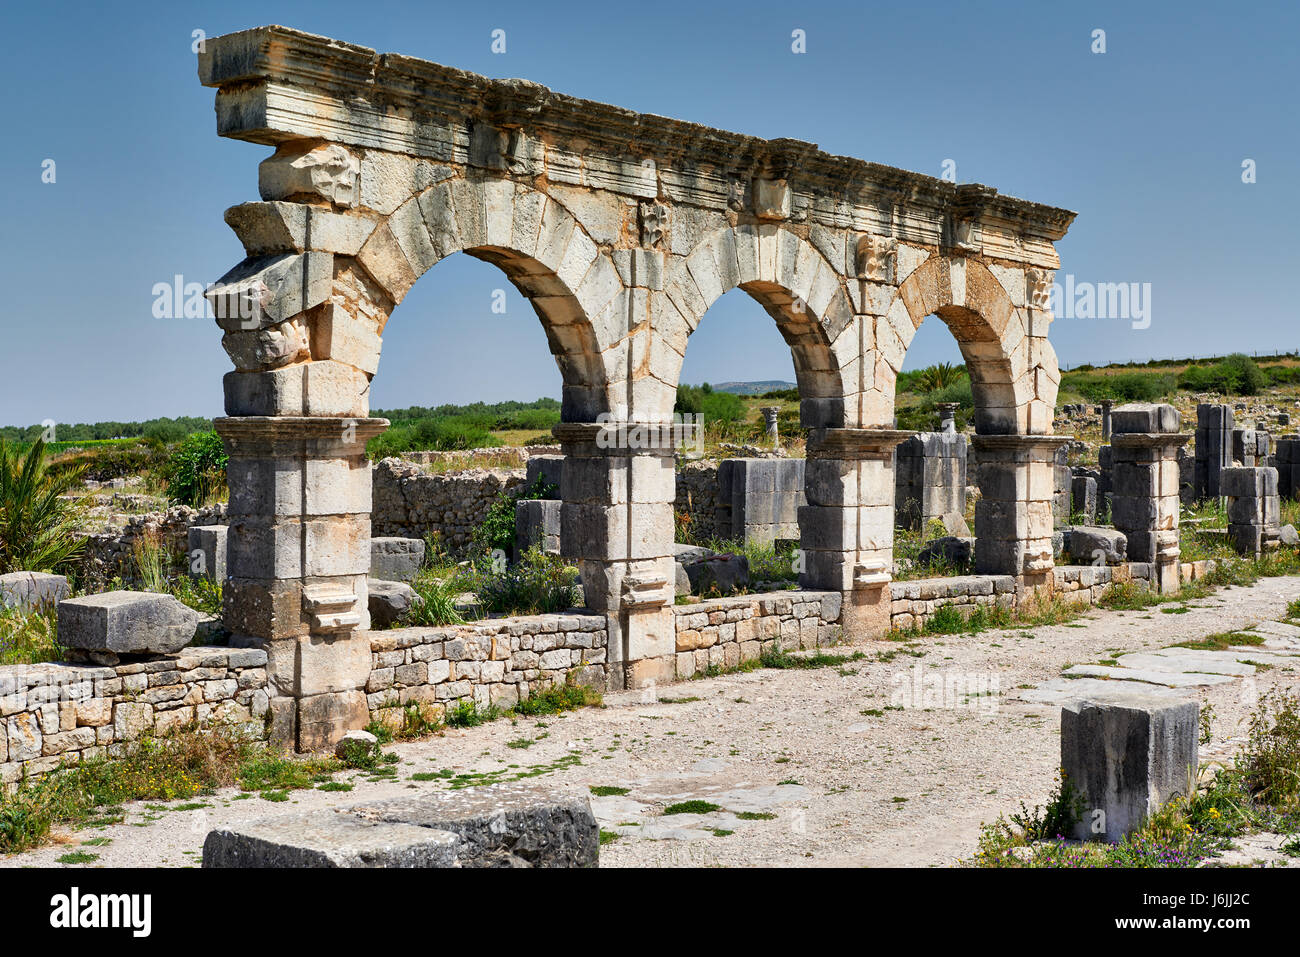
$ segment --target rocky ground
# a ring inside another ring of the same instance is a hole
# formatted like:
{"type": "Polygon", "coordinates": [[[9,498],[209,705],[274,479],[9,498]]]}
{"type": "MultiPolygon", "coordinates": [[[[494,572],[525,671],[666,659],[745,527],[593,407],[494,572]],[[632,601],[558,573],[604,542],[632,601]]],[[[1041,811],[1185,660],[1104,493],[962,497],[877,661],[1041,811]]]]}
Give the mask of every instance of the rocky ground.
{"type": "MultiPolygon", "coordinates": [[[[1059,708],[1050,692],[1066,669],[1167,647],[1175,642],[1277,620],[1300,591],[1300,578],[1278,578],[1247,588],[1223,589],[1207,599],[1144,611],[1096,612],[1067,625],[863,645],[859,661],[811,670],[764,670],[687,682],[658,690],[607,695],[605,707],[554,717],[500,722],[389,748],[401,757],[396,781],[375,782],[356,772],[340,775],[353,791],[298,791],[280,804],[230,790],[189,803],[131,805],[122,824],[61,835],[59,844],[0,859],[1,866],[51,865],[73,849],[99,855],[89,866],[194,866],[207,831],[218,824],[452,785],[464,773],[472,783],[520,778],[597,790],[591,801],[604,831],[619,835],[602,848],[602,866],[704,866],[953,865],[973,852],[981,821],[1047,800],[1059,756],[1059,708]],[[708,802],[666,815],[672,804],[708,802]]],[[[1213,705],[1215,742],[1202,758],[1222,760],[1245,735],[1245,719],[1260,694],[1272,686],[1300,686],[1300,659],[1278,654],[1267,671],[1180,691],[1213,705]]],[[[1245,840],[1229,859],[1234,863],[1285,860],[1265,836],[1245,840]]]]}

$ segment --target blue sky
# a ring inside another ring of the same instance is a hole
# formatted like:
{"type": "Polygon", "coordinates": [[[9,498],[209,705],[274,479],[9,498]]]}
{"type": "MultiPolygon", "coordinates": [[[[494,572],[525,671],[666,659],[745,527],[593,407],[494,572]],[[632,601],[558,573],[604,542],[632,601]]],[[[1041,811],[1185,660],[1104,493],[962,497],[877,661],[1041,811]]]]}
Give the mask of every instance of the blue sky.
{"type": "MultiPolygon", "coordinates": [[[[787,136],[816,142],[825,150],[937,175],[951,158],[958,178],[1080,213],[1059,249],[1065,273],[1083,282],[1151,283],[1151,325],[1137,330],[1124,320],[1058,319],[1051,332],[1062,364],[1300,348],[1296,306],[1299,126],[1296,122],[1298,5],[1181,3],[680,3],[635,4],[368,2],[228,2],[5,5],[0,24],[9,40],[0,71],[8,96],[0,168],[7,189],[2,271],[8,296],[0,325],[0,424],[221,414],[221,376],[230,368],[211,320],[154,319],[152,288],[174,276],[210,283],[241,258],[241,248],[221,217],[226,207],[257,198],[257,165],[269,149],[216,137],[212,91],[198,85],[191,31],[213,35],[274,22],[499,77],[526,77],[564,92],[765,137],[787,136]],[[491,32],[506,30],[507,53],[490,52],[491,32]],[[790,52],[794,29],[806,31],[807,53],[790,52]],[[1094,29],[1106,30],[1106,53],[1090,52],[1094,29]],[[56,183],[41,182],[43,160],[56,160],[56,183]],[[1241,182],[1244,159],[1256,161],[1257,182],[1241,182]]],[[[491,266],[458,254],[425,276],[390,321],[372,400],[376,407],[559,395],[559,378],[535,314],[491,266]],[[509,290],[506,315],[491,312],[493,289],[509,290]]],[[[793,379],[790,356],[769,318],[739,290],[711,308],[689,346],[683,380],[793,379]]],[[[933,317],[919,330],[907,367],[959,358],[947,330],[933,317]]]]}

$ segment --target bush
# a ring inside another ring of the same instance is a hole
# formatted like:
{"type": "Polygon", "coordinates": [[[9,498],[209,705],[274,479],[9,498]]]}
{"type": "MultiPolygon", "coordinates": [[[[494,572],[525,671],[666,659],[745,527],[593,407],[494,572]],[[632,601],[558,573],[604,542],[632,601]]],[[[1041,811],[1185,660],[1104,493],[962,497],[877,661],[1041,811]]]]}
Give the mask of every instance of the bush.
{"type": "Polygon", "coordinates": [[[548,483],[539,475],[531,486],[522,484],[513,490],[503,491],[491,505],[484,519],[471,533],[472,544],[478,551],[489,553],[498,549],[508,556],[513,555],[515,535],[515,506],[518,501],[526,499],[544,499],[554,497],[559,489],[552,483],[548,483]]]}
{"type": "Polygon", "coordinates": [[[1211,366],[1190,365],[1178,378],[1178,387],[1197,392],[1216,392],[1224,394],[1257,395],[1267,387],[1269,378],[1251,358],[1241,353],[1235,353],[1211,366]]]}
{"type": "Polygon", "coordinates": [[[39,439],[21,456],[0,438],[0,573],[20,570],[53,572],[73,561],[81,552],[85,541],[76,535],[80,505],[64,497],[79,483],[82,474],[76,468],[53,473],[46,462],[45,443],[39,439]]]}
{"type": "Polygon", "coordinates": [[[226,486],[227,453],[220,437],[216,432],[200,432],[190,436],[178,444],[171,454],[164,470],[168,498],[173,503],[197,508],[224,493],[226,486]]]}
{"type": "Polygon", "coordinates": [[[582,594],[577,585],[577,571],[557,556],[547,554],[535,546],[526,552],[521,561],[501,572],[487,571],[478,580],[476,590],[480,603],[489,612],[505,614],[538,614],[558,612],[582,604],[582,594]]]}
{"type": "Polygon", "coordinates": [[[1112,375],[1071,372],[1062,377],[1062,390],[1078,393],[1094,403],[1109,400],[1123,402],[1154,402],[1172,392],[1176,384],[1173,376],[1165,374],[1126,372],[1112,375]]]}

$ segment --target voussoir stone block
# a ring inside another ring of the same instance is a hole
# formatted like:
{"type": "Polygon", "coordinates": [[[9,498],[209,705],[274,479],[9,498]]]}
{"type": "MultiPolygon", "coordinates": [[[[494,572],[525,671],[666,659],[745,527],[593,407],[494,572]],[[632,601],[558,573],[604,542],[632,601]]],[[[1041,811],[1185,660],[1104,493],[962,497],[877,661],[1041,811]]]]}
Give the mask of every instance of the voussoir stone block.
{"type": "Polygon", "coordinates": [[[192,642],[199,623],[199,614],[169,595],[130,591],[113,591],[59,602],[57,608],[59,640],[65,647],[86,651],[119,654],[172,654],[192,642]]]}
{"type": "Polygon", "coordinates": [[[1171,699],[1137,691],[1115,694],[1103,702],[1084,700],[1065,705],[1061,714],[1061,765],[1065,778],[1083,800],[1083,813],[1073,836],[1080,839],[1102,839],[1114,843],[1141,826],[1148,816],[1178,795],[1187,795],[1195,785],[1198,762],[1199,702],[1171,699]]]}
{"type": "Polygon", "coordinates": [[[356,203],[359,191],[360,161],[345,148],[337,144],[314,145],[306,148],[296,142],[283,146],[259,165],[259,192],[264,200],[290,199],[296,197],[327,200],[341,207],[350,207],[356,203]]]}

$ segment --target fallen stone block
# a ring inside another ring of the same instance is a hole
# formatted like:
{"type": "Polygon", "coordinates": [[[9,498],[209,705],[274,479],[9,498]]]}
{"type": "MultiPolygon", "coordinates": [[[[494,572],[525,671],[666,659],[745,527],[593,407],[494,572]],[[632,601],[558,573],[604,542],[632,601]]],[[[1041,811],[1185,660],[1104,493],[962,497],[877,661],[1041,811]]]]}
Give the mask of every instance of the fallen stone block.
{"type": "Polygon", "coordinates": [[[971,561],[974,547],[974,539],[969,537],[943,536],[929,541],[919,550],[916,561],[918,565],[926,566],[937,565],[966,565],[971,561]]]}
{"type": "Polygon", "coordinates": [[[738,587],[747,586],[750,581],[748,560],[745,556],[728,553],[721,553],[706,558],[682,563],[693,593],[703,595],[716,592],[722,596],[734,592],[738,587]]]}
{"type": "Polygon", "coordinates": [[[454,833],[415,825],[364,820],[342,810],[326,810],[264,819],[212,830],[204,840],[202,866],[206,868],[446,868],[456,866],[458,839],[454,833]]]}
{"type": "Polygon", "coordinates": [[[1065,704],[1061,714],[1061,766],[1066,779],[1082,800],[1082,815],[1072,834],[1077,839],[1102,839],[1114,843],[1138,828],[1149,816],[1174,797],[1188,794],[1195,785],[1198,760],[1199,703],[1195,701],[1172,701],[1167,697],[1136,693],[1113,696],[1104,702],[1087,700],[1065,704]]]}
{"type": "Polygon", "coordinates": [[[224,581],[226,574],[226,552],[228,537],[228,526],[222,525],[191,526],[187,532],[188,566],[191,574],[197,577],[206,577],[217,582],[224,581]]]}
{"type": "Polygon", "coordinates": [[[39,572],[19,571],[0,575],[0,606],[32,611],[54,606],[70,594],[69,582],[65,576],[39,572]]]}
{"type": "Polygon", "coordinates": [[[57,608],[59,641],[65,647],[87,652],[119,654],[171,654],[191,643],[195,636],[200,615],[170,595],[131,591],[114,591],[59,601],[57,608]]]}
{"type": "Polygon", "coordinates": [[[415,578],[424,560],[425,544],[422,539],[392,537],[371,538],[371,559],[369,577],[377,580],[410,582],[415,578]]]}
{"type": "Polygon", "coordinates": [[[513,783],[504,784],[450,791],[437,791],[417,796],[359,804],[348,809],[349,813],[363,820],[381,823],[406,824],[453,833],[461,839],[456,854],[460,867],[598,867],[599,830],[586,795],[513,783]]]}
{"type": "Polygon", "coordinates": [[[370,579],[367,586],[368,592],[368,606],[372,628],[389,628],[404,615],[408,613],[418,598],[412,587],[404,582],[370,579]]]}
{"type": "Polygon", "coordinates": [[[1101,526],[1073,526],[1068,530],[1065,540],[1066,552],[1075,563],[1092,565],[1102,563],[1109,565],[1121,564],[1126,560],[1127,538],[1125,534],[1115,529],[1101,526]]]}

